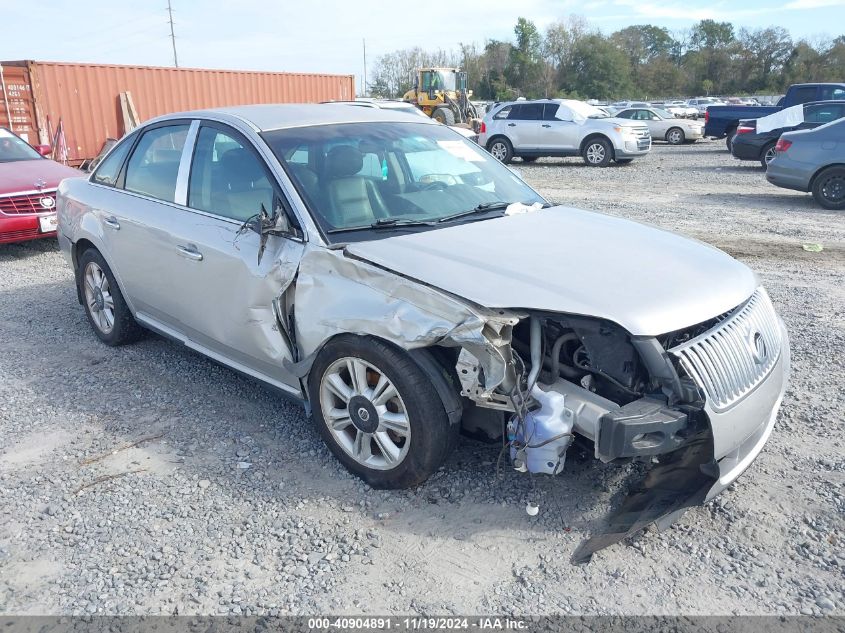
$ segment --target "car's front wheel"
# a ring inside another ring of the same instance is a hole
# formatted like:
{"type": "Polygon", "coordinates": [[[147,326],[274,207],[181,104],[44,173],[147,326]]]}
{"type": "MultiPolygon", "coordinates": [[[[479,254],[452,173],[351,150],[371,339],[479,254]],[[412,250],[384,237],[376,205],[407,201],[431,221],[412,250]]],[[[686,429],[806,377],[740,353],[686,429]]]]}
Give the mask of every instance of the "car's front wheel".
{"type": "Polygon", "coordinates": [[[608,165],[613,157],[613,148],[607,140],[599,138],[595,138],[588,141],[585,145],[582,151],[582,156],[584,161],[587,165],[599,167],[604,167],[608,165]]]}
{"type": "Polygon", "coordinates": [[[685,141],[685,134],[681,128],[674,127],[667,131],[666,139],[669,144],[676,145],[682,145],[685,141]]]}
{"type": "Polygon", "coordinates": [[[101,254],[92,247],[83,252],[79,259],[78,277],[77,281],[87,317],[95,333],[100,340],[110,346],[117,346],[137,341],[143,334],[143,330],[135,320],[125,301],[113,274],[101,254]]]}
{"type": "Polygon", "coordinates": [[[815,178],[812,189],[812,194],[817,203],[826,209],[837,210],[841,210],[845,209],[845,167],[833,166],[825,169],[815,178]]]}
{"type": "Polygon", "coordinates": [[[404,488],[421,483],[440,467],[456,443],[458,425],[450,424],[444,405],[430,379],[408,354],[379,339],[348,335],[330,341],[319,354],[310,373],[309,394],[318,431],[332,452],[347,469],[375,488],[404,488]]]}
{"type": "Polygon", "coordinates": [[[510,142],[505,137],[496,137],[490,141],[487,148],[489,153],[496,159],[505,164],[510,163],[513,157],[513,148],[510,142]]]}

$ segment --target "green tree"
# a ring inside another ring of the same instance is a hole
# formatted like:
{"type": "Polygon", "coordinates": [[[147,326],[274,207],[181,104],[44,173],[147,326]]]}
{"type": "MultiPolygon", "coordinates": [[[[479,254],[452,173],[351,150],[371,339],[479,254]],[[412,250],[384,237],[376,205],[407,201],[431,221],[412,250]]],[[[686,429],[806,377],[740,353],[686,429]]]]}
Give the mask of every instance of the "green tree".
{"type": "Polygon", "coordinates": [[[543,66],[542,51],[542,40],[539,32],[534,23],[520,16],[514,29],[515,39],[515,44],[511,47],[508,64],[505,70],[505,76],[509,84],[517,89],[522,96],[533,97],[540,96],[543,66]]]}
{"type": "Polygon", "coordinates": [[[632,90],[629,61],[624,54],[606,38],[598,34],[593,34],[585,37],[579,41],[573,52],[572,59],[566,71],[563,87],[566,91],[575,92],[588,98],[611,99],[626,95],[632,90]]]}

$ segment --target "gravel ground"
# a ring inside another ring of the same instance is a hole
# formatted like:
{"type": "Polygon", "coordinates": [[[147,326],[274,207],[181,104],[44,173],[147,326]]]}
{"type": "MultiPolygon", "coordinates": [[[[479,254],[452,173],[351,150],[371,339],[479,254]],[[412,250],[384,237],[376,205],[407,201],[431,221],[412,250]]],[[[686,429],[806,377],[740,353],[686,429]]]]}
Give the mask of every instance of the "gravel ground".
{"type": "MultiPolygon", "coordinates": [[[[527,180],[552,200],[669,227],[725,249],[757,270],[788,325],[792,339],[793,375],[777,428],[762,455],[736,485],[707,506],[693,509],[668,531],[648,531],[595,555],[589,566],[570,566],[569,555],[616,499],[627,470],[571,452],[563,476],[536,479],[541,510],[533,519],[523,509],[531,485],[525,476],[510,472],[495,476],[497,448],[465,440],[440,473],[414,491],[374,492],[346,473],[323,446],[301,407],[156,335],[125,349],[106,348],[95,339],[75,298],[70,271],[51,240],[0,247],[0,556],[0,614],[290,613],[739,614],[844,613],[844,560],[843,428],[845,323],[845,215],[820,210],[808,196],[768,186],[758,166],[732,161],[721,142],[701,142],[691,147],[656,146],[651,156],[625,167],[587,168],[577,159],[546,159],[517,166],[527,180]],[[825,245],[821,254],[801,250],[808,241],[825,245]]],[[[634,262],[622,274],[637,275],[634,262]]]]}

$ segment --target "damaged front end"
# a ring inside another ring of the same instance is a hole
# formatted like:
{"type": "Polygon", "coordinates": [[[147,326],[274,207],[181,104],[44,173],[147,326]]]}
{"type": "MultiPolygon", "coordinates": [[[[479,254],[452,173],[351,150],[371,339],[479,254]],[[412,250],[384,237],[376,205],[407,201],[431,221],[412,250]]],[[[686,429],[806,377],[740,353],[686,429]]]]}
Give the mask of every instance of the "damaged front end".
{"type": "Polygon", "coordinates": [[[727,313],[686,329],[660,336],[635,337],[611,321],[580,316],[533,313],[512,329],[511,351],[502,355],[513,359],[513,381],[493,388],[486,384],[480,364],[466,349],[461,352],[457,366],[463,394],[480,406],[510,412],[505,438],[515,470],[546,474],[560,474],[574,433],[593,440],[595,457],[604,462],[644,458],[655,464],[641,481],[633,482],[622,505],[608,516],[602,532],[581,544],[572,562],[584,562],[597,550],[638,531],[653,521],[664,527],[680,516],[685,508],[703,503],[725,489],[757,456],[771,431],[786,384],[790,359],[786,333],[765,291],[760,287],[748,301],[727,313]]]}

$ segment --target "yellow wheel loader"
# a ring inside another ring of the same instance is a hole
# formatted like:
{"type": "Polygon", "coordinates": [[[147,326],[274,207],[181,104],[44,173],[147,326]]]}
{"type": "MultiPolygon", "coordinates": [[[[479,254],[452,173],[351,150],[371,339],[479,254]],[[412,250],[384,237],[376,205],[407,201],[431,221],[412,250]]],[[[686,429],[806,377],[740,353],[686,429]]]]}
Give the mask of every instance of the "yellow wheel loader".
{"type": "Polygon", "coordinates": [[[463,124],[476,129],[478,122],[477,111],[470,101],[471,91],[467,91],[467,74],[456,68],[442,68],[432,67],[416,69],[413,79],[413,88],[404,94],[403,100],[414,104],[426,114],[441,123],[447,125],[463,124]]]}

